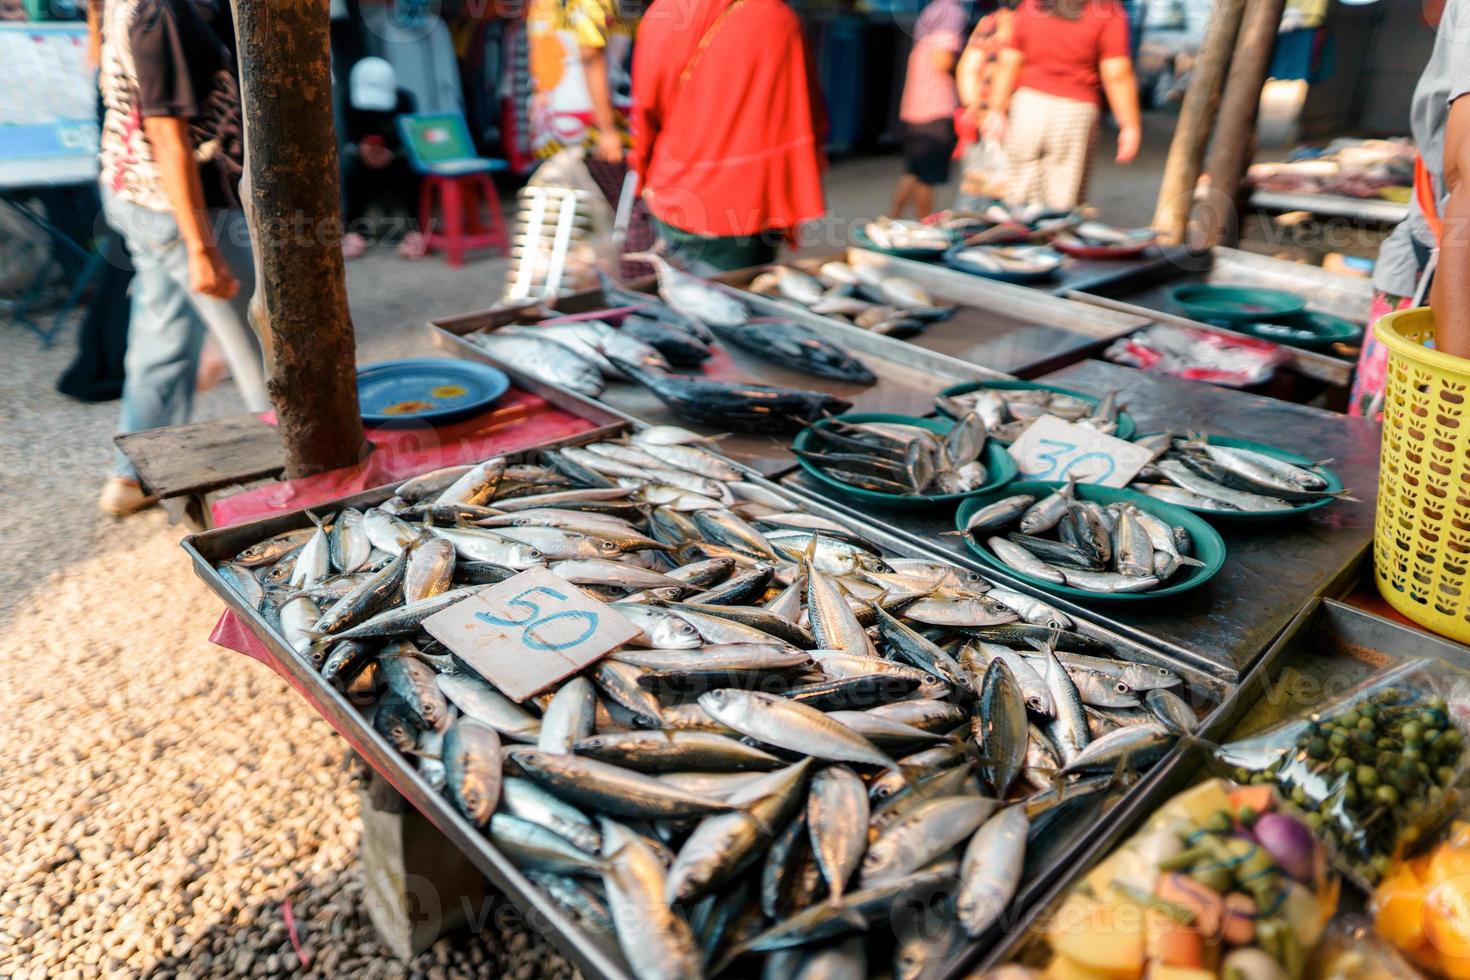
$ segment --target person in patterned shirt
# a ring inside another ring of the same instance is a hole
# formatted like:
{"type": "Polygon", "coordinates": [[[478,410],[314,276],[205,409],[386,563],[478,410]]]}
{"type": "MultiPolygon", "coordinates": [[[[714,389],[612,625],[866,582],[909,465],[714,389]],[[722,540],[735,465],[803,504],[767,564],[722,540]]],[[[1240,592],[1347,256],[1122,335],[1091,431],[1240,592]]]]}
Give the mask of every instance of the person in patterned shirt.
{"type": "MultiPolygon", "coordinates": [[[[104,105],[100,152],[100,182],[106,221],[123,236],[136,270],[119,432],[126,433],[186,422],[190,416],[200,353],[207,330],[216,339],[250,411],[268,409],[260,349],[245,315],[253,264],[237,191],[242,151],[239,97],[230,50],[191,0],[106,0],[102,9],[99,83],[104,105]]],[[[102,511],[120,517],[150,505],[127,458],[120,453],[98,503],[102,511]]],[[[220,23],[228,25],[227,12],[214,9],[220,23]]]]}

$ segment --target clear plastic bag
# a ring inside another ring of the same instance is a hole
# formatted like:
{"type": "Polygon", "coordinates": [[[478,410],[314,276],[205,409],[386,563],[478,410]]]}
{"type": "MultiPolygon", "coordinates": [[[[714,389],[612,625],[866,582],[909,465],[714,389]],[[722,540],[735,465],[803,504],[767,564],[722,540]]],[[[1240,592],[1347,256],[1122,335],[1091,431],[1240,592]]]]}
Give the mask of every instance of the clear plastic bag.
{"type": "Polygon", "coordinates": [[[1467,762],[1464,708],[1470,701],[1468,676],[1438,660],[1418,659],[1379,673],[1307,716],[1286,721],[1255,736],[1218,747],[1214,760],[1238,782],[1273,786],[1328,843],[1336,862],[1365,890],[1371,890],[1397,857],[1429,841],[1466,802],[1467,762]]]}

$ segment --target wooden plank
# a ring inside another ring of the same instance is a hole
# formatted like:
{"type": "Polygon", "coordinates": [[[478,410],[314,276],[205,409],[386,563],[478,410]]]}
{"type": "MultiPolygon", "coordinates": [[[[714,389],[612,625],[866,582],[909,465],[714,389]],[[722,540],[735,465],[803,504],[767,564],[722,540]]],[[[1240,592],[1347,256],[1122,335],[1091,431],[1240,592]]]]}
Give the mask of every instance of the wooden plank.
{"type": "Polygon", "coordinates": [[[1405,219],[1408,213],[1408,205],[1387,200],[1355,198],[1331,194],[1278,192],[1255,190],[1249,199],[1250,205],[1258,210],[1277,212],[1305,211],[1318,216],[1341,217],[1395,225],[1405,219]]]}
{"type": "Polygon", "coordinates": [[[164,498],[203,493],[216,489],[261,478],[278,476],[285,468],[285,455],[278,430],[252,415],[248,414],[161,428],[116,436],[115,442],[133,463],[144,486],[164,498]]]}

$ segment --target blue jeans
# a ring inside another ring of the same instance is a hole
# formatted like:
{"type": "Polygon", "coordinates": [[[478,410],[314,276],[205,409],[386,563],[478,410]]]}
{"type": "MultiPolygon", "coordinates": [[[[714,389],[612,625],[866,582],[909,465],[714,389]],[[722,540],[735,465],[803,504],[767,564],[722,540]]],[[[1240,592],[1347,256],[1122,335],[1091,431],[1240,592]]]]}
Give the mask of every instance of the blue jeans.
{"type": "MultiPolygon", "coordinates": [[[[268,409],[260,346],[248,323],[246,307],[253,290],[254,273],[247,227],[240,211],[210,212],[218,247],[241,286],[235,297],[228,301],[198,294],[190,290],[187,251],[173,214],[132,205],[104,191],[103,206],[108,223],[123,236],[136,271],[131,290],[131,314],[119,434],[185,423],[191,416],[200,353],[207,330],[216,340],[249,411],[258,412],[268,409]]],[[[131,464],[120,451],[116,456],[115,471],[120,476],[137,476],[131,464]]]]}

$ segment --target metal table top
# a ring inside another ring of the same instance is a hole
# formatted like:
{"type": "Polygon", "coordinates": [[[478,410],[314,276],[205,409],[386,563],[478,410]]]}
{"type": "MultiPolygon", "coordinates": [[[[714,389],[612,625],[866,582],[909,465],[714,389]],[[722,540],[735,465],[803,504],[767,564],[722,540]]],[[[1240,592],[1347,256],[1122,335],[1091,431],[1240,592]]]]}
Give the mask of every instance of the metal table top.
{"type": "MultiPolygon", "coordinates": [[[[753,294],[743,293],[740,297],[760,315],[788,317],[807,326],[862,359],[877,377],[875,384],[863,385],[823,378],[781,367],[733,345],[715,343],[716,354],[698,369],[683,369],[689,374],[711,379],[749,382],[827,392],[852,402],[852,411],[926,415],[933,410],[933,394],[944,387],[962,382],[1000,376],[992,371],[753,294]]],[[[623,417],[655,425],[678,425],[721,436],[721,452],[768,477],[788,470],[796,464],[789,447],[796,431],[728,433],[707,429],[680,417],[642,385],[611,379],[597,402],[623,417]]],[[[525,310],[507,309],[470,314],[434,321],[440,343],[461,355],[506,368],[464,338],[467,333],[492,330],[521,319],[536,319],[525,310]]],[[[559,298],[554,307],[560,313],[581,313],[606,307],[600,290],[590,290],[559,298]]],[[[633,284],[651,289],[652,280],[633,284]]]]}
{"type": "MultiPolygon", "coordinates": [[[[1094,354],[1111,340],[1146,326],[1148,319],[1082,305],[1026,287],[977,277],[936,264],[903,259],[852,247],[845,258],[854,265],[874,265],[921,285],[939,305],[956,305],[957,309],[949,319],[930,324],[922,333],[906,341],[913,346],[1007,374],[1030,377],[1094,354]]],[[[724,279],[732,285],[742,286],[762,270],[756,269],[724,279]]]]}
{"type": "MultiPolygon", "coordinates": [[[[1138,270],[1132,275],[1079,287],[1066,293],[1071,298],[1115,311],[1148,316],[1164,324],[1220,330],[1227,328],[1201,323],[1189,317],[1170,295],[1178,287],[1193,282],[1283,289],[1305,297],[1309,309],[1339,316],[1360,324],[1365,323],[1373,290],[1368,280],[1336,274],[1318,267],[1219,246],[1211,251],[1208,260],[1178,261],[1138,270]]],[[[1353,368],[1350,349],[1339,355],[1288,347],[1281,348],[1290,354],[1293,368],[1303,375],[1343,387],[1350,381],[1353,368]]]]}
{"type": "MultiPolygon", "coordinates": [[[[1217,578],[1199,589],[1156,603],[1074,603],[1048,598],[1062,608],[1083,610],[1118,633],[1150,643],[1176,659],[1212,666],[1223,678],[1237,679],[1313,597],[1340,593],[1348,585],[1372,542],[1380,434],[1370,422],[1295,404],[1140,371],[1100,361],[1084,361],[1039,380],[1099,396],[1116,389],[1143,433],[1168,429],[1212,432],[1261,441],[1313,457],[1333,460],[1331,466],[1360,499],[1341,501],[1285,523],[1216,523],[1227,545],[1228,558],[1217,578]]],[[[954,512],[890,511],[880,515],[866,507],[863,515],[926,543],[988,576],[1004,578],[975,558],[960,538],[941,534],[953,529],[954,512]]],[[[785,480],[817,494],[823,490],[798,473],[785,480]]]]}

